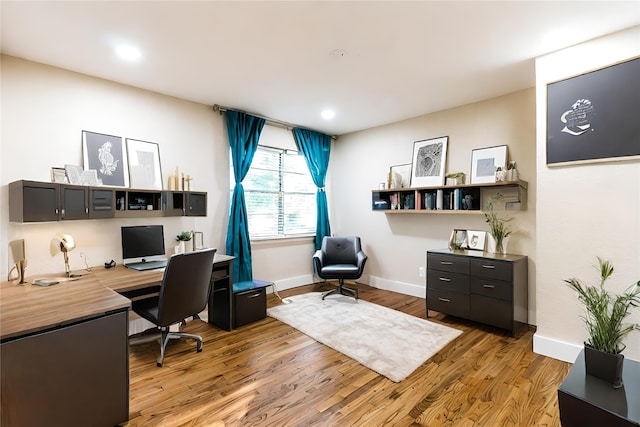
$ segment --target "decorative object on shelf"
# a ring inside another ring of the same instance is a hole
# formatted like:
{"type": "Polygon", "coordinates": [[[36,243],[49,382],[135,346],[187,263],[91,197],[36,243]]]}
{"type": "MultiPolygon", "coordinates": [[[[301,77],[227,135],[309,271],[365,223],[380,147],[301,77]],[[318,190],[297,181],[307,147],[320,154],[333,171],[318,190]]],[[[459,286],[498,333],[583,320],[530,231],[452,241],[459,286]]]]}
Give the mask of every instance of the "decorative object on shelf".
{"type": "Polygon", "coordinates": [[[640,280],[626,289],[622,294],[616,295],[609,292],[605,287],[606,282],[613,274],[614,268],[610,261],[599,258],[596,268],[600,273],[600,283],[596,285],[587,285],[575,277],[564,281],[577,292],[579,301],[583,303],[587,314],[583,319],[590,338],[585,344],[585,364],[587,374],[597,377],[612,384],[613,388],[622,388],[622,370],[624,357],[621,353],[626,346],[623,341],[630,332],[635,329],[640,330],[640,323],[623,324],[623,320],[631,314],[632,308],[640,306],[640,280]]]}
{"type": "Polygon", "coordinates": [[[512,220],[514,218],[500,218],[496,213],[494,209],[494,202],[502,197],[499,193],[497,196],[492,197],[486,205],[487,209],[483,212],[487,223],[489,224],[490,231],[490,235],[493,241],[489,246],[488,251],[494,253],[502,254],[506,253],[506,249],[507,239],[512,232],[510,227],[506,223],[512,220]]]}
{"type": "Polygon", "coordinates": [[[413,159],[411,171],[411,187],[444,185],[444,180],[448,140],[448,136],[414,142],[413,153],[413,159]]]}
{"type": "Polygon", "coordinates": [[[496,182],[496,171],[498,167],[504,169],[507,159],[507,145],[498,146],[472,150],[471,180],[471,184],[486,183],[496,182]]]}
{"type": "Polygon", "coordinates": [[[66,175],[66,172],[64,168],[55,167],[51,167],[51,182],[58,183],[69,183],[69,181],[66,175]]]}
{"type": "Polygon", "coordinates": [[[506,181],[514,182],[512,181],[518,181],[519,177],[518,178],[518,173],[516,161],[512,160],[507,163],[507,166],[506,181]]]}
{"type": "Polygon", "coordinates": [[[465,173],[461,172],[456,172],[458,173],[452,173],[448,174],[445,176],[446,180],[446,185],[450,186],[460,185],[464,185],[465,183],[466,177],[465,173]]]}
{"type": "Polygon", "coordinates": [[[453,251],[454,250],[458,250],[463,249],[464,245],[466,245],[467,239],[467,230],[457,229],[453,229],[450,236],[449,243],[449,249],[453,251]]]}
{"type": "Polygon", "coordinates": [[[411,173],[411,164],[404,164],[400,165],[395,165],[390,167],[389,176],[389,180],[388,184],[390,189],[402,188],[406,188],[410,187],[411,173]]]}
{"type": "Polygon", "coordinates": [[[473,196],[471,195],[465,195],[463,199],[463,205],[462,209],[465,210],[472,210],[473,208],[473,196]]]}
{"type": "Polygon", "coordinates": [[[552,166],[577,163],[628,160],[632,158],[640,158],[640,123],[637,119],[637,112],[640,108],[640,57],[557,82],[547,84],[547,165],[552,166]]]}
{"type": "Polygon", "coordinates": [[[117,136],[96,133],[87,131],[82,131],[83,143],[83,155],[84,169],[89,170],[93,169],[97,171],[97,178],[105,185],[116,187],[129,187],[129,175],[127,171],[127,158],[124,151],[124,145],[121,137],[117,136]]]}
{"type": "Polygon", "coordinates": [[[496,168],[495,175],[495,182],[501,182],[505,180],[505,172],[503,168],[499,166],[496,168]]]}
{"type": "Polygon", "coordinates": [[[485,231],[471,230],[466,230],[466,241],[463,242],[462,247],[464,249],[483,251],[485,250],[486,233],[485,231]]]}
{"type": "Polygon", "coordinates": [[[127,139],[127,151],[130,183],[131,188],[163,190],[163,183],[159,150],[159,145],[156,143],[132,139],[127,139]]]}
{"type": "Polygon", "coordinates": [[[185,179],[186,185],[187,183],[187,188],[183,190],[190,191],[191,189],[191,182],[193,179],[190,175],[186,175],[185,179]]]}
{"type": "Polygon", "coordinates": [[[52,255],[56,255],[58,252],[62,252],[64,257],[65,269],[66,276],[70,278],[76,275],[72,275],[69,264],[68,252],[74,250],[76,246],[75,242],[72,236],[68,235],[69,234],[56,233],[51,241],[50,250],[52,255]]]}

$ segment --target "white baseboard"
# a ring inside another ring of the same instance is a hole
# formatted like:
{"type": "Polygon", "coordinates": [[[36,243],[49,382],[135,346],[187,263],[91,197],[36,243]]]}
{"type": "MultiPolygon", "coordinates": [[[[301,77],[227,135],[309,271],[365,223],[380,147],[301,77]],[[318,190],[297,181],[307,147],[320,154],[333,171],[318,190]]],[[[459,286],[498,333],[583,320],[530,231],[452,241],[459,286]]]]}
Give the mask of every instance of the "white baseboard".
{"type": "Polygon", "coordinates": [[[421,298],[426,298],[426,289],[425,285],[417,285],[385,279],[374,276],[368,276],[368,285],[380,289],[387,290],[421,298]]]}
{"type": "Polygon", "coordinates": [[[535,333],[533,339],[533,351],[538,354],[564,361],[570,363],[574,363],[583,347],[582,345],[578,345],[542,336],[538,333],[535,333]]]}
{"type": "MultiPolygon", "coordinates": [[[[315,277],[310,274],[308,275],[300,276],[292,278],[284,279],[274,282],[276,287],[278,291],[295,288],[301,286],[307,285],[315,282],[315,277]]],[[[273,287],[269,287],[267,290],[268,293],[273,293],[273,287]]]]}

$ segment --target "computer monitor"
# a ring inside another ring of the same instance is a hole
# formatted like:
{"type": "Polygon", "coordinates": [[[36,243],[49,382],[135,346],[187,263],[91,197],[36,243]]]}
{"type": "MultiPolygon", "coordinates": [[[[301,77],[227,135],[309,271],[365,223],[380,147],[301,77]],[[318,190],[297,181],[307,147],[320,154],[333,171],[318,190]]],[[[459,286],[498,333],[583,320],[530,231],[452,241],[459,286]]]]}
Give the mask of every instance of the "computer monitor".
{"type": "Polygon", "coordinates": [[[164,234],[162,225],[147,225],[145,226],[135,226],[121,227],[122,245],[122,250],[123,260],[138,258],[145,258],[157,256],[165,256],[164,234]]]}

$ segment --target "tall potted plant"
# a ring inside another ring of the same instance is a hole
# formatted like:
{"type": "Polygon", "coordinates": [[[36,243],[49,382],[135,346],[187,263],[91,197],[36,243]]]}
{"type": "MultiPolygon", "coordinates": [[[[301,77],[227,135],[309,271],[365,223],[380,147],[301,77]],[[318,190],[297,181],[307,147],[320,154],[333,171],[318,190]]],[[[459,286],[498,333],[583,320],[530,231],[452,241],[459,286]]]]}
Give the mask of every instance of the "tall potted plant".
{"type": "Polygon", "coordinates": [[[640,329],[640,324],[628,323],[622,323],[630,315],[632,308],[640,306],[640,280],[618,295],[613,294],[605,288],[605,283],[613,274],[614,268],[610,261],[598,258],[598,269],[600,273],[600,283],[596,285],[587,285],[575,278],[564,280],[577,292],[579,301],[584,304],[586,314],[583,318],[590,338],[585,344],[585,360],[586,372],[611,383],[615,389],[622,386],[622,369],[624,357],[621,353],[627,346],[622,342],[633,329],[640,329]]]}
{"type": "Polygon", "coordinates": [[[483,212],[487,223],[489,224],[490,232],[490,238],[492,238],[495,243],[495,249],[489,249],[496,253],[504,253],[506,248],[506,240],[510,235],[512,231],[507,223],[513,219],[511,218],[502,218],[497,215],[494,209],[494,200],[500,197],[496,196],[487,203],[487,209],[483,212]]]}

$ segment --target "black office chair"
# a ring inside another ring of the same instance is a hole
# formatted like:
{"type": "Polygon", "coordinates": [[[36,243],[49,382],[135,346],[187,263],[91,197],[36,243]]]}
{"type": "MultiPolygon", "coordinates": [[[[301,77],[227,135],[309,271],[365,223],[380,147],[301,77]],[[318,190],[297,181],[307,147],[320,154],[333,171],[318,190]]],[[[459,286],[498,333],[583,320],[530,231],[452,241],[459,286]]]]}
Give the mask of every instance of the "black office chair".
{"type": "Polygon", "coordinates": [[[166,346],[169,339],[188,338],[196,340],[197,344],[197,352],[202,352],[202,338],[198,335],[183,333],[182,331],[186,323],[185,319],[204,310],[208,300],[213,261],[216,249],[206,249],[200,251],[177,254],[170,257],[165,270],[159,296],[133,302],[133,311],[142,317],[155,324],[161,332],[161,352],[157,362],[158,366],[162,367],[166,346]],[[170,326],[180,323],[179,332],[170,332],[170,326]]]}
{"type": "Polygon", "coordinates": [[[323,301],[328,295],[337,294],[352,296],[358,299],[358,293],[357,289],[348,288],[344,286],[344,280],[354,280],[360,278],[363,272],[367,256],[361,249],[361,245],[360,238],[355,236],[347,237],[332,237],[324,236],[321,249],[316,251],[313,257],[314,267],[316,275],[324,279],[338,279],[339,283],[338,287],[322,295],[323,301]]]}

